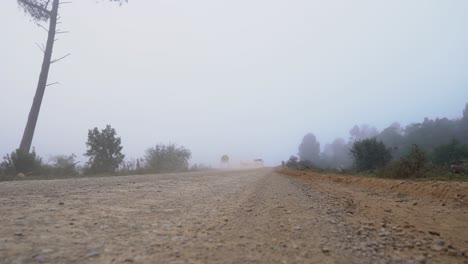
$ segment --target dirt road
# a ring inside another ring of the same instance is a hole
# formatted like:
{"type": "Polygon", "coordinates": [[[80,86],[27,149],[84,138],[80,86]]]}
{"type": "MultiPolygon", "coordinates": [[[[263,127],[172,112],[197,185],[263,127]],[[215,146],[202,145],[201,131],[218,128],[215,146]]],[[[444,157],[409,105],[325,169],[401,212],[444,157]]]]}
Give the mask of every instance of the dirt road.
{"type": "Polygon", "coordinates": [[[298,176],[286,176],[269,169],[255,170],[115,177],[63,180],[7,182],[0,183],[0,263],[377,263],[468,263],[468,221],[468,207],[460,204],[439,205],[422,198],[408,198],[408,202],[396,202],[390,194],[375,194],[371,200],[367,198],[369,191],[332,182],[324,182],[298,176]],[[424,222],[420,229],[417,216],[431,214],[428,208],[443,215],[452,216],[457,219],[440,226],[424,222]],[[403,208],[406,215],[400,217],[398,208],[403,208]],[[422,206],[413,206],[419,202],[422,206]]]}

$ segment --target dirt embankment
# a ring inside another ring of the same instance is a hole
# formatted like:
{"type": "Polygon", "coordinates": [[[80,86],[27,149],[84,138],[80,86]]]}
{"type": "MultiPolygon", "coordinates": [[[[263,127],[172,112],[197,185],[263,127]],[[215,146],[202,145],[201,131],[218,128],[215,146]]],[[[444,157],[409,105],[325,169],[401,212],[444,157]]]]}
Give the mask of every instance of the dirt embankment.
{"type": "Polygon", "coordinates": [[[385,252],[392,252],[393,262],[402,263],[410,259],[418,263],[468,263],[468,205],[465,200],[468,195],[468,182],[452,182],[432,181],[422,182],[371,178],[318,173],[277,169],[280,173],[288,175],[293,179],[310,188],[322,193],[339,212],[342,221],[349,224],[355,231],[353,238],[354,243],[365,245],[360,250],[376,246],[385,252]]]}
{"type": "Polygon", "coordinates": [[[436,200],[464,205],[468,205],[468,182],[431,181],[421,181],[399,180],[353,176],[330,174],[322,174],[314,172],[308,172],[285,169],[278,169],[277,171],[283,174],[299,177],[313,177],[313,180],[317,182],[332,182],[352,186],[366,188],[370,190],[407,194],[419,198],[430,198],[436,200]]]}

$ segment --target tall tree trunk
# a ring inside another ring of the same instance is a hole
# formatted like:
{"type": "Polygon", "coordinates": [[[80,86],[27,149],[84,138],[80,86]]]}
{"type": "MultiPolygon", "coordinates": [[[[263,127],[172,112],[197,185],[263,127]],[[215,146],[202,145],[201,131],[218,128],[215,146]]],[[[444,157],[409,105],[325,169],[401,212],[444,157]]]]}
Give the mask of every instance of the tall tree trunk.
{"type": "Polygon", "coordinates": [[[36,91],[31,108],[29,114],[27,122],[20,145],[20,149],[29,152],[31,147],[37,121],[46,86],[47,86],[47,82],[53,49],[54,44],[55,40],[56,31],[57,19],[59,4],[59,0],[54,0],[52,5],[52,9],[50,14],[48,36],[41,70],[37,87],[36,91]]]}

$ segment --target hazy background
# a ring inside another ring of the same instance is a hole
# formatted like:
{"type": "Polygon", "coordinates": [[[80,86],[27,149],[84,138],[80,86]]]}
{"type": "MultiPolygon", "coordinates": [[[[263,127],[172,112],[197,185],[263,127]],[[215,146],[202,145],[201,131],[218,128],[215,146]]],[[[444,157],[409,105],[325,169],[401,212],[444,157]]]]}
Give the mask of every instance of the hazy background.
{"type": "MultiPolygon", "coordinates": [[[[88,128],[112,124],[121,138],[127,158],[141,157],[148,147],[160,142],[175,142],[193,151],[193,161],[216,165],[221,155],[227,153],[236,161],[262,157],[268,165],[274,165],[294,154],[304,134],[312,131],[323,145],[338,136],[347,138],[349,129],[355,124],[369,123],[382,130],[396,120],[405,124],[422,121],[424,117],[459,117],[468,99],[468,0],[377,1],[245,0],[232,1],[208,0],[193,1],[181,0],[132,0],[122,7],[105,1],[77,0],[72,4],[62,6],[62,28],[72,33],[59,36],[54,53],[56,58],[71,52],[72,56],[52,66],[49,82],[59,81],[60,85],[47,87],[33,143],[38,153],[45,158],[57,154],[84,154],[88,128]]],[[[16,0],[1,0],[0,5],[0,30],[2,37],[0,44],[0,156],[18,148],[34,94],[43,56],[34,43],[45,41],[46,33],[30,21],[17,6],[16,0]]]]}

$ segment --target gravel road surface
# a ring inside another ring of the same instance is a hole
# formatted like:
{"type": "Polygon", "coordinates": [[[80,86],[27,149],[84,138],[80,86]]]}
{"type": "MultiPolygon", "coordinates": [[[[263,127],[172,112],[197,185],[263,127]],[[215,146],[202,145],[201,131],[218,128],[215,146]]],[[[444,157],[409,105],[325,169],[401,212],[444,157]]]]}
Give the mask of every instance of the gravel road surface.
{"type": "MultiPolygon", "coordinates": [[[[461,244],[455,247],[439,237],[428,239],[421,237],[429,234],[413,234],[418,226],[392,226],[377,220],[364,222],[355,220],[360,217],[349,200],[337,186],[336,190],[329,185],[311,184],[290,176],[286,176],[266,168],[264,169],[114,177],[6,182],[0,183],[0,263],[468,263],[468,251],[463,250],[465,240],[455,240],[461,244]]],[[[466,209],[461,210],[461,222],[466,220],[466,209]]],[[[461,238],[466,230],[462,223],[461,238]]],[[[348,194],[354,190],[347,189],[348,194]]]]}

